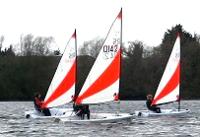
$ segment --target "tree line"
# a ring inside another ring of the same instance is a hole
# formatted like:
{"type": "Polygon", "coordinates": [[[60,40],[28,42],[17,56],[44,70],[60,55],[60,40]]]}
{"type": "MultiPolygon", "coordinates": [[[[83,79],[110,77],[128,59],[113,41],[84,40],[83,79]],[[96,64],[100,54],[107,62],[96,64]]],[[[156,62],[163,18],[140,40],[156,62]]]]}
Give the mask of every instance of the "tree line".
{"type": "MultiPolygon", "coordinates": [[[[181,41],[181,85],[180,83],[181,97],[184,99],[199,99],[200,95],[198,90],[200,87],[200,36],[196,34],[193,35],[184,30],[182,26],[179,24],[166,31],[163,37],[161,44],[159,46],[151,47],[147,47],[142,41],[128,41],[128,47],[122,47],[122,57],[120,87],[120,99],[125,100],[132,100],[145,99],[147,93],[155,94],[158,85],[162,76],[178,32],[180,33],[181,41]]],[[[1,92],[0,100],[31,100],[35,92],[40,92],[44,95],[46,94],[47,90],[59,62],[61,55],[59,50],[51,51],[49,47],[54,41],[53,37],[35,37],[30,34],[20,38],[19,50],[16,50],[11,44],[9,48],[2,50],[2,46],[4,37],[0,37],[0,94],[1,92]]],[[[104,40],[100,38],[98,38],[84,42],[82,46],[79,50],[77,73],[77,85],[76,89],[77,95],[80,90],[96,58],[104,40]]]]}

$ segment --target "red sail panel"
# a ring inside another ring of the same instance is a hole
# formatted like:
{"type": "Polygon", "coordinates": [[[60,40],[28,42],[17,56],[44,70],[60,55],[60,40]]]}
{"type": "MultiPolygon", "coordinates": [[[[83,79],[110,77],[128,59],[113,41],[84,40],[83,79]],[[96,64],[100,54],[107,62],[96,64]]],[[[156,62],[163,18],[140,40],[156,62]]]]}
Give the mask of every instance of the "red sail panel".
{"type": "Polygon", "coordinates": [[[71,68],[68,73],[64,78],[60,84],[47,100],[43,103],[42,107],[45,107],[43,108],[47,107],[48,104],[55,100],[59,97],[65,93],[72,87],[75,82],[75,74],[74,76],[76,69],[76,62],[75,60],[71,68]]]}
{"type": "Polygon", "coordinates": [[[120,50],[119,50],[115,58],[108,67],[101,75],[82,95],[77,98],[76,103],[79,104],[83,101],[82,100],[91,96],[98,93],[111,85],[117,80],[119,79],[119,75],[120,69],[119,65],[120,63],[120,50]]]}
{"type": "Polygon", "coordinates": [[[170,93],[172,92],[170,91],[172,91],[178,86],[180,79],[180,62],[179,62],[176,69],[174,73],[166,85],[157,97],[153,100],[152,105],[154,105],[158,102],[157,101],[161,99],[170,93]]]}

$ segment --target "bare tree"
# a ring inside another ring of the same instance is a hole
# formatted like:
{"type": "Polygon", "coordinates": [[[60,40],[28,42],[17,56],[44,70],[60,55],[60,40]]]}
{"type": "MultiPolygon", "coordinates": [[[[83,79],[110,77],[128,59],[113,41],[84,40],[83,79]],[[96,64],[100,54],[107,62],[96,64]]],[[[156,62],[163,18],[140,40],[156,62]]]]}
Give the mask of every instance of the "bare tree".
{"type": "Polygon", "coordinates": [[[84,42],[83,46],[79,51],[80,54],[83,55],[89,55],[96,58],[97,57],[102,46],[104,41],[103,39],[95,38],[95,39],[88,41],[84,42]]]}
{"type": "Polygon", "coordinates": [[[32,55],[33,50],[32,52],[33,35],[31,34],[27,34],[29,35],[23,36],[25,37],[21,36],[20,40],[21,54],[25,56],[29,56],[32,55]]]}
{"type": "Polygon", "coordinates": [[[49,48],[50,44],[54,41],[54,38],[52,37],[36,37],[33,42],[33,51],[35,51],[35,55],[48,55],[50,52],[49,48]]]}
{"type": "Polygon", "coordinates": [[[25,37],[21,36],[20,40],[21,54],[25,56],[36,55],[42,56],[47,55],[50,53],[50,49],[49,48],[52,42],[54,42],[54,38],[52,37],[41,37],[39,36],[35,38],[34,37],[32,34],[27,34],[29,35],[23,36],[25,37]]]}
{"type": "Polygon", "coordinates": [[[1,36],[0,39],[0,51],[1,51],[4,40],[4,36],[1,36]]]}

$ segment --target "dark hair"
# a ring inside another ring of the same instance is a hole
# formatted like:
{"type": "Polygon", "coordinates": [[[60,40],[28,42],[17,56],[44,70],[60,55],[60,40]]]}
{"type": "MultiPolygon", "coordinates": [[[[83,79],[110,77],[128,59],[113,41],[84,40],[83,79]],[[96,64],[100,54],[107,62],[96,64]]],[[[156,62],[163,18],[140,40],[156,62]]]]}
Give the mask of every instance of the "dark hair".
{"type": "Polygon", "coordinates": [[[40,96],[42,95],[38,92],[36,92],[34,96],[35,97],[39,97],[40,94],[40,96]]]}

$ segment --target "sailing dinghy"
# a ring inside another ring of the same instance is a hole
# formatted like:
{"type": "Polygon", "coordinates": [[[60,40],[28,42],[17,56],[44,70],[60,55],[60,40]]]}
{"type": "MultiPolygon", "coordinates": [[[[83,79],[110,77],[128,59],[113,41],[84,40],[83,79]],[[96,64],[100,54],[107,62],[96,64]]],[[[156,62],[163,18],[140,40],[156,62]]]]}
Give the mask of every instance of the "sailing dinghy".
{"type": "Polygon", "coordinates": [[[76,48],[77,44],[76,39],[76,30],[75,30],[66,47],[59,63],[53,78],[46,94],[43,105],[44,108],[49,108],[51,115],[52,116],[44,116],[43,113],[39,112],[35,110],[25,112],[25,117],[28,118],[45,118],[60,117],[69,115],[69,117],[72,113],[72,109],[68,108],[59,108],[56,106],[61,106],[70,102],[72,102],[73,98],[75,94],[76,73],[77,57],[77,52],[76,48]]]}
{"type": "Polygon", "coordinates": [[[146,117],[151,116],[161,116],[165,115],[170,116],[176,115],[174,116],[180,115],[184,115],[189,112],[191,112],[187,109],[181,109],[180,106],[180,63],[180,36],[178,33],[178,35],[173,48],[169,59],[163,75],[160,82],[155,95],[152,102],[152,105],[162,105],[178,101],[178,108],[172,109],[161,109],[161,113],[156,113],[152,111],[149,110],[135,111],[136,116],[142,116],[146,117]]]}
{"type": "MultiPolygon", "coordinates": [[[[120,12],[114,21],[108,33],[103,45],[95,62],[87,77],[83,86],[76,100],[76,104],[80,105],[81,104],[96,104],[113,101],[118,101],[119,91],[120,69],[121,52],[122,36],[122,8],[120,12]]],[[[105,123],[116,122],[124,120],[132,120],[133,115],[131,115],[127,113],[91,113],[90,115],[90,119],[86,119],[82,120],[78,119],[75,117],[65,117],[57,119],[58,121],[74,123],[105,123]]]]}

